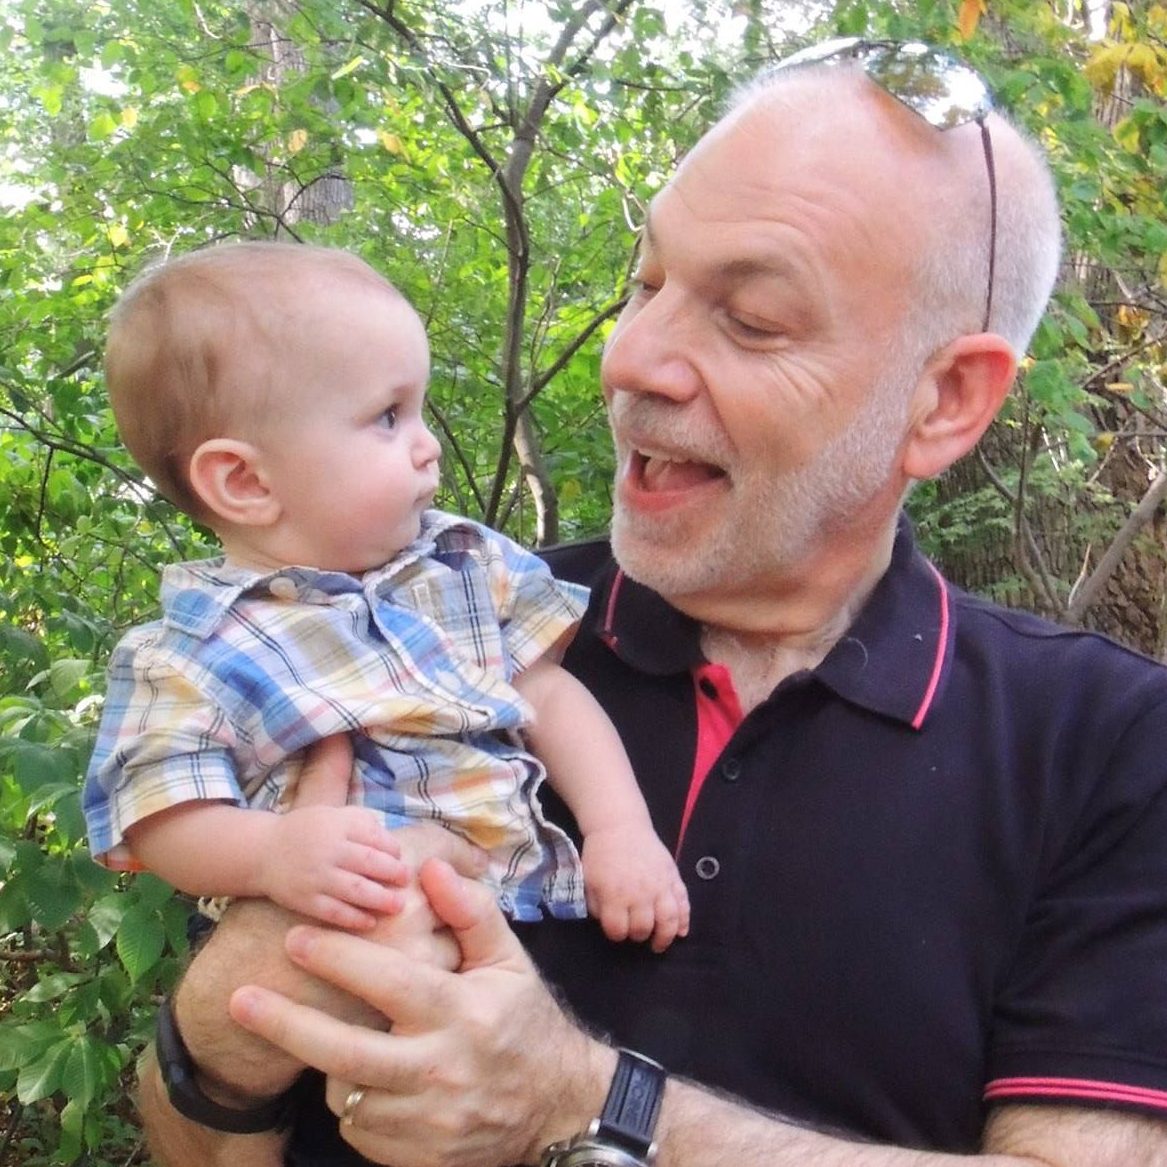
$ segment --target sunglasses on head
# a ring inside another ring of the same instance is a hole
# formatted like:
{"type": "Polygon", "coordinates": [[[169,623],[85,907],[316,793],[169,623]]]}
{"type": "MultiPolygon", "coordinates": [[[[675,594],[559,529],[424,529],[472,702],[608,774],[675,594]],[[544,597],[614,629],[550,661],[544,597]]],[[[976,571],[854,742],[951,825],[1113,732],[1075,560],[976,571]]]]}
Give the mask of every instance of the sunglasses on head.
{"type": "Polygon", "coordinates": [[[934,127],[943,131],[974,122],[980,127],[989,192],[990,226],[987,287],[983,329],[988,330],[993,302],[997,216],[996,177],[991,138],[987,118],[993,107],[989,86],[978,73],[954,57],[920,42],[899,42],[848,37],[830,39],[793,54],[771,67],[770,73],[807,65],[855,62],[871,80],[934,127]]]}

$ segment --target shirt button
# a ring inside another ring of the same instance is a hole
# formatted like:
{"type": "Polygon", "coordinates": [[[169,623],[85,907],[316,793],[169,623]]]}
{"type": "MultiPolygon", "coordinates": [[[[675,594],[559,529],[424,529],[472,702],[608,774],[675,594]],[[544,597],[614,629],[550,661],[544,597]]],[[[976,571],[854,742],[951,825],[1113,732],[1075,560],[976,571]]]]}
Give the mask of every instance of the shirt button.
{"type": "Polygon", "coordinates": [[[735,782],[741,777],[741,761],[736,757],[729,757],[722,762],[720,768],[723,779],[728,782],[735,782]]]}
{"type": "Polygon", "coordinates": [[[269,582],[269,589],[271,596],[281,600],[290,601],[298,599],[298,588],[294,579],[286,576],[276,576],[269,582]]]}
{"type": "Polygon", "coordinates": [[[718,875],[720,871],[720,862],[715,856],[703,856],[697,860],[695,867],[696,873],[700,879],[707,881],[715,879],[718,875]]]}

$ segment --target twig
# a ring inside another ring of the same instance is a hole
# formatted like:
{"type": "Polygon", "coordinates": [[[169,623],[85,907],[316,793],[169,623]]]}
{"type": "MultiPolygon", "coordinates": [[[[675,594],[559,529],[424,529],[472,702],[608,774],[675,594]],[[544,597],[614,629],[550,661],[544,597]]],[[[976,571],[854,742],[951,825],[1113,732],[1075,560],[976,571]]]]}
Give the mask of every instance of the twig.
{"type": "Polygon", "coordinates": [[[1075,623],[1080,623],[1085,614],[1096,601],[1135,537],[1151,519],[1159,505],[1167,495],[1167,470],[1159,473],[1100,559],[1098,565],[1072,597],[1065,615],[1075,623]]]}

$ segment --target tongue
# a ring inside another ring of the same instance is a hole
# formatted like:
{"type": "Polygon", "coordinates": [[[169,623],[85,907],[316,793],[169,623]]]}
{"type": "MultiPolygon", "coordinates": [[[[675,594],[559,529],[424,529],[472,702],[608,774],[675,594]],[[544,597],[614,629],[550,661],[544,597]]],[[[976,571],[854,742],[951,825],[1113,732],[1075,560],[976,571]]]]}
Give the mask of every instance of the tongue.
{"type": "Polygon", "coordinates": [[[656,458],[647,458],[644,463],[642,475],[643,486],[646,490],[656,492],[683,490],[705,483],[721,474],[716,468],[706,464],[694,462],[679,462],[656,458]]]}

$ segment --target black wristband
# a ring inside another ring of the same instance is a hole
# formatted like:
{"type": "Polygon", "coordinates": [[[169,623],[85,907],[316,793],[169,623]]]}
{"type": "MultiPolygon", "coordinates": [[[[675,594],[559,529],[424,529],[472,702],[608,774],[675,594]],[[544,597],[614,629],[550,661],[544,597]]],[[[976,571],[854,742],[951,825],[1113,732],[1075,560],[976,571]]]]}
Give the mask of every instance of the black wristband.
{"type": "Polygon", "coordinates": [[[618,1052],[618,1061],[608,1095],[597,1125],[596,1137],[610,1140],[641,1157],[646,1156],[650,1148],[662,1100],[667,1074],[660,1064],[634,1051],[622,1048],[618,1052]]]}
{"type": "Polygon", "coordinates": [[[300,1079],[280,1096],[248,1109],[232,1108],[219,1103],[206,1095],[198,1083],[195,1065],[178,1029],[171,1000],[166,998],[158,1011],[156,1031],[156,1046],[158,1061],[171,1103],[179,1113],[203,1126],[226,1133],[251,1134],[281,1129],[289,1124],[300,1093],[300,1079]]]}

